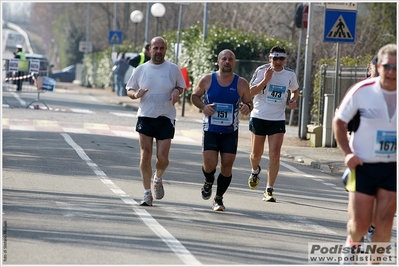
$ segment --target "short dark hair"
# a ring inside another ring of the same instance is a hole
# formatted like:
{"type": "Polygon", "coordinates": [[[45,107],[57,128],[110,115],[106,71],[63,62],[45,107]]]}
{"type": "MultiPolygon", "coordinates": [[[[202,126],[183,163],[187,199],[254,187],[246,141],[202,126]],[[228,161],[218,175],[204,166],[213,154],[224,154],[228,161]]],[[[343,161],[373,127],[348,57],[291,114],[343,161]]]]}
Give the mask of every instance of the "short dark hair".
{"type": "Polygon", "coordinates": [[[270,53],[277,52],[286,53],[286,50],[282,47],[277,45],[273,47],[272,47],[270,51],[270,53]]]}
{"type": "Polygon", "coordinates": [[[149,43],[145,45],[144,49],[147,51],[149,51],[150,47],[150,44],[149,43]]]}

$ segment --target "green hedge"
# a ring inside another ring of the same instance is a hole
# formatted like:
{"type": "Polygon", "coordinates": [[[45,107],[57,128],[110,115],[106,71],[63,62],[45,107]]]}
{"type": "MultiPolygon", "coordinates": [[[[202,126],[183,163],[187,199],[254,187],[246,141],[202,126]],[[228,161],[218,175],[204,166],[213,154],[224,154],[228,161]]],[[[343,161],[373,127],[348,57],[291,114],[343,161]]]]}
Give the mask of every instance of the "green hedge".
{"type": "MultiPolygon", "coordinates": [[[[235,53],[237,60],[254,61],[256,66],[268,61],[268,55],[271,48],[276,45],[281,45],[286,48],[288,56],[290,60],[286,63],[289,68],[296,69],[297,45],[288,41],[263,35],[259,35],[228,28],[217,25],[209,25],[207,37],[203,42],[203,32],[201,24],[197,24],[181,31],[180,42],[182,46],[182,50],[178,60],[178,64],[180,68],[187,67],[192,85],[192,88],[186,91],[186,100],[189,101],[192,91],[196,84],[203,75],[217,69],[216,61],[218,53],[222,50],[227,48],[231,50],[235,53]]],[[[84,60],[83,85],[101,88],[111,87],[113,83],[111,73],[113,64],[111,59],[112,47],[102,52],[88,54],[84,60]]],[[[324,64],[331,65],[335,65],[335,58],[320,60],[316,65],[314,76],[313,89],[313,99],[312,103],[311,116],[318,113],[318,97],[320,90],[320,79],[319,66],[324,64]]],[[[177,31],[169,31],[163,35],[168,44],[168,50],[165,58],[169,61],[176,62],[174,48],[177,41],[177,31]]],[[[367,66],[373,55],[366,55],[364,56],[355,58],[341,57],[340,63],[345,66],[367,66]]],[[[141,51],[141,47],[136,49],[129,42],[125,42],[121,45],[116,45],[116,53],[123,52],[141,51]]]]}
{"type": "MultiPolygon", "coordinates": [[[[203,42],[203,32],[201,24],[196,24],[187,29],[182,30],[180,40],[182,46],[182,50],[178,60],[178,64],[181,68],[187,67],[193,87],[203,75],[217,69],[216,61],[218,53],[224,49],[231,49],[235,54],[238,60],[247,60],[262,61],[266,62],[269,51],[274,45],[281,45],[285,47],[289,56],[296,59],[296,44],[284,40],[263,35],[258,35],[245,32],[216,25],[209,25],[207,39],[203,42]]],[[[110,75],[112,67],[112,62],[111,57],[112,49],[111,47],[106,50],[98,53],[92,53],[86,56],[84,60],[84,71],[82,81],[85,86],[93,86],[99,88],[109,87],[112,86],[112,78],[110,75]]],[[[163,35],[168,44],[168,50],[165,58],[172,62],[176,62],[174,48],[177,41],[177,31],[169,31],[163,35]]],[[[116,45],[116,52],[127,51],[133,51],[134,47],[130,44],[126,42],[121,45],[116,45]]],[[[189,98],[191,94],[191,88],[186,96],[189,98]]],[[[291,65],[296,63],[293,59],[291,65]]],[[[294,68],[295,65],[289,67],[294,68]]]]}

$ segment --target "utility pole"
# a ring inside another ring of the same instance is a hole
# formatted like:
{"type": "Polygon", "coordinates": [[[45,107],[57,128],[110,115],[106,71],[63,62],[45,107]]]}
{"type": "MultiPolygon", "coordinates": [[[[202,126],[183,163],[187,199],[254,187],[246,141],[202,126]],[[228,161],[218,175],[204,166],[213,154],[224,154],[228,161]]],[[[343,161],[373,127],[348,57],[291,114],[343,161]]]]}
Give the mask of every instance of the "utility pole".
{"type": "MultiPolygon", "coordinates": [[[[117,29],[117,3],[114,3],[114,7],[113,22],[113,30],[116,31],[117,29]]],[[[113,44],[113,51],[115,54],[116,50],[116,46],[117,45],[113,44]]]]}
{"type": "Polygon", "coordinates": [[[145,24],[145,44],[149,43],[149,26],[150,10],[150,3],[147,3],[146,9],[145,24]]]}
{"type": "Polygon", "coordinates": [[[204,10],[203,27],[203,41],[204,43],[207,37],[207,32],[208,16],[208,4],[207,1],[204,5],[204,10]]]}
{"type": "Polygon", "coordinates": [[[311,34],[312,24],[312,13],[313,11],[312,2],[309,2],[308,11],[308,23],[306,41],[305,59],[304,75],[305,73],[304,81],[304,85],[302,103],[302,108],[301,129],[300,127],[301,133],[300,138],[305,141],[307,133],[307,126],[309,119],[309,106],[310,100],[311,84],[312,50],[311,34]]]}
{"type": "Polygon", "coordinates": [[[86,44],[84,55],[85,58],[87,55],[89,50],[90,34],[90,24],[91,10],[91,6],[89,2],[87,5],[87,18],[86,35],[86,44]]]}

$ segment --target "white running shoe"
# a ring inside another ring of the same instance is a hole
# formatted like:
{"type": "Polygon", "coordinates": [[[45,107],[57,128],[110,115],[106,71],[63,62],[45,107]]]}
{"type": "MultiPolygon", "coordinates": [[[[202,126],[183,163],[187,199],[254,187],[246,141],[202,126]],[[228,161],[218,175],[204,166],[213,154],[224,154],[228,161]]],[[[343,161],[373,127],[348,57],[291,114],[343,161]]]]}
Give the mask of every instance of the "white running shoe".
{"type": "MultiPolygon", "coordinates": [[[[162,181],[162,178],[158,178],[158,179],[156,182],[153,178],[153,184],[155,199],[162,199],[164,196],[164,189],[162,181]]],[[[155,177],[155,174],[154,175],[155,177]]]]}
{"type": "Polygon", "coordinates": [[[351,246],[350,243],[350,239],[352,238],[348,235],[344,246],[342,249],[343,251],[341,255],[341,258],[340,265],[345,265],[356,264],[356,255],[360,253],[361,249],[360,245],[355,245],[351,246]],[[348,253],[344,253],[344,251],[346,252],[348,253]]]}
{"type": "Polygon", "coordinates": [[[152,193],[150,192],[146,193],[145,192],[143,200],[141,201],[140,206],[152,206],[153,196],[152,198],[152,193]]]}

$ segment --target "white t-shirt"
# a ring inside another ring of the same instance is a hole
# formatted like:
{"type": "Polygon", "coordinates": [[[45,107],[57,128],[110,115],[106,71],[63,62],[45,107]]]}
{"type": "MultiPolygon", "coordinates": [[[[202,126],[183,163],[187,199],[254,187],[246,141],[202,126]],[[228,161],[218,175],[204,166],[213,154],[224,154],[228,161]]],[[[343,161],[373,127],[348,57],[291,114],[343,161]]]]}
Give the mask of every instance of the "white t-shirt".
{"type": "Polygon", "coordinates": [[[390,92],[385,90],[380,87],[380,77],[377,77],[364,80],[356,84],[347,91],[335,115],[341,120],[347,123],[352,119],[358,110],[360,111],[360,125],[356,132],[352,132],[350,139],[350,148],[362,161],[367,163],[388,162],[396,162],[396,150],[397,116],[396,107],[391,118],[389,115],[387,102],[385,99],[384,94],[392,97],[396,99],[396,91],[390,92]]]}
{"type": "MultiPolygon", "coordinates": [[[[253,100],[254,106],[250,116],[256,118],[267,120],[286,120],[285,115],[286,103],[288,95],[288,90],[293,91],[297,90],[299,86],[296,75],[291,69],[284,67],[282,71],[274,72],[270,81],[265,88],[255,95],[253,100]]],[[[264,74],[266,70],[271,64],[266,64],[257,68],[250,82],[251,86],[259,83],[264,78],[264,74]]]]}
{"type": "Polygon", "coordinates": [[[166,61],[160,65],[153,64],[148,61],[135,69],[126,86],[127,91],[128,90],[148,89],[148,91],[140,100],[139,108],[137,114],[138,117],[147,117],[156,118],[160,116],[164,116],[169,118],[174,121],[176,117],[176,110],[170,99],[173,91],[175,87],[185,88],[186,84],[180,69],[176,64],[166,61]]]}

